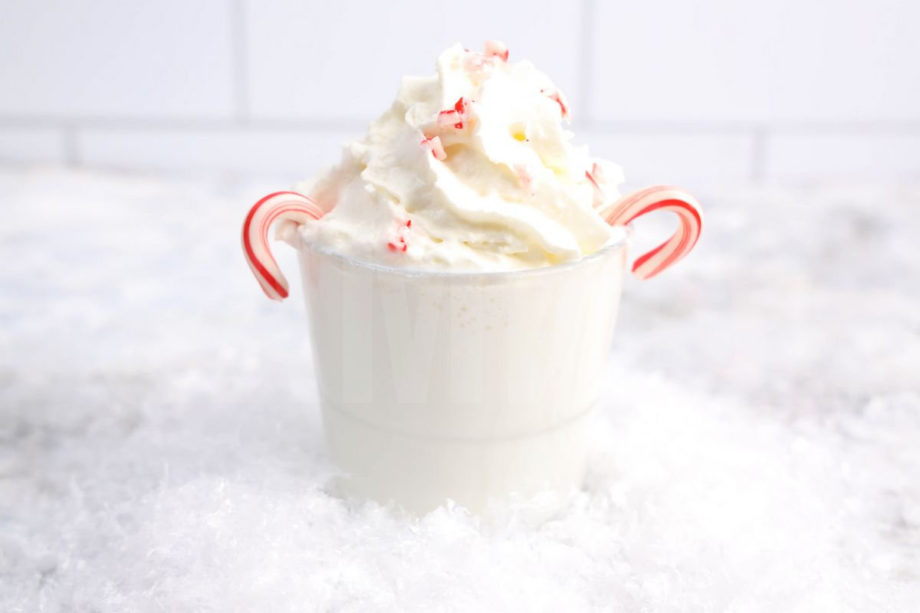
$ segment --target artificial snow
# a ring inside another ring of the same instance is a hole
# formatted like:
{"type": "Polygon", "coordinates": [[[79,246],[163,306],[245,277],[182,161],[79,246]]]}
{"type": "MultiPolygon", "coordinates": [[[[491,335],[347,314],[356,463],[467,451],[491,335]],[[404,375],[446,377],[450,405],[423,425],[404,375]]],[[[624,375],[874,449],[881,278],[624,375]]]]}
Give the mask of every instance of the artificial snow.
{"type": "MultiPolygon", "coordinates": [[[[279,305],[264,298],[240,254],[239,227],[249,203],[279,184],[153,179],[44,169],[0,171],[0,576],[0,611],[273,611],[915,611],[920,605],[920,203],[920,189],[899,187],[754,188],[705,196],[706,224],[698,251],[653,282],[627,282],[586,485],[558,514],[543,522],[531,505],[486,522],[450,505],[416,520],[377,506],[340,500],[328,492],[334,470],[324,457],[307,334],[294,257],[284,244],[275,250],[298,298],[279,305]]],[[[638,225],[639,235],[654,235],[655,225],[638,225]]]]}

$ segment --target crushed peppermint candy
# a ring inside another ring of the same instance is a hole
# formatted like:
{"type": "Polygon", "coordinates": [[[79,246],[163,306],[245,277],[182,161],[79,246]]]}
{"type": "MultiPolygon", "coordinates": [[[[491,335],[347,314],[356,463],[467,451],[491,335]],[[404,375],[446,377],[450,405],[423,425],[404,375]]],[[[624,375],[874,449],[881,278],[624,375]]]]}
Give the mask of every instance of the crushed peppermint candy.
{"type": "Polygon", "coordinates": [[[530,190],[533,184],[533,177],[525,165],[519,164],[514,167],[514,171],[520,186],[526,190],[530,190]]]}
{"type": "Polygon", "coordinates": [[[552,89],[541,89],[541,92],[559,105],[561,113],[563,119],[570,119],[571,116],[565,99],[559,90],[552,89]]]}
{"type": "Polygon", "coordinates": [[[411,218],[398,227],[396,231],[396,238],[393,240],[388,242],[387,245],[390,251],[397,252],[406,252],[408,248],[408,243],[405,234],[411,227],[412,223],[411,218]]]}
{"type": "Polygon", "coordinates": [[[432,154],[437,160],[441,161],[445,160],[447,156],[440,139],[438,136],[430,136],[423,139],[420,144],[432,154]]]}
{"type": "Polygon", "coordinates": [[[456,102],[453,109],[444,110],[439,112],[438,117],[438,124],[442,127],[452,127],[459,130],[464,128],[468,115],[467,110],[469,101],[465,98],[461,97],[456,102]]]}
{"type": "Polygon", "coordinates": [[[484,52],[480,53],[465,49],[466,53],[464,61],[464,67],[467,71],[474,72],[480,71],[493,65],[495,60],[499,60],[503,62],[507,62],[510,54],[508,48],[501,41],[490,40],[485,43],[484,48],[484,52]]]}
{"type": "Polygon", "coordinates": [[[495,57],[500,59],[505,62],[507,62],[509,58],[509,51],[505,44],[499,41],[490,40],[485,43],[485,48],[484,55],[488,57],[495,57]]]}
{"type": "Polygon", "coordinates": [[[600,183],[605,181],[602,169],[595,161],[590,170],[585,170],[585,175],[588,180],[594,187],[594,206],[597,207],[605,203],[606,199],[604,191],[601,187],[600,183]]]}

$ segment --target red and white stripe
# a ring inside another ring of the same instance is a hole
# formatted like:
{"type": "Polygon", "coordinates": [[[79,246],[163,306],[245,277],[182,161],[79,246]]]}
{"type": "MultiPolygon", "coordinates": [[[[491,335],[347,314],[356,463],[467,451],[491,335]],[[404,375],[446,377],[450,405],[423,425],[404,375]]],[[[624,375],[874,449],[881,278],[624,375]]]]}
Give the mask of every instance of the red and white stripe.
{"type": "Polygon", "coordinates": [[[565,119],[570,120],[571,116],[566,99],[560,91],[553,89],[540,89],[541,93],[556,102],[559,107],[562,118],[565,119]]]}
{"type": "Polygon", "coordinates": [[[446,160],[447,156],[442,143],[438,136],[428,136],[420,141],[421,146],[431,153],[434,158],[440,161],[446,160]]]}
{"type": "Polygon", "coordinates": [[[594,162],[591,169],[585,171],[585,176],[592,185],[594,189],[594,194],[593,205],[596,209],[603,206],[606,201],[606,197],[605,190],[601,187],[601,183],[606,181],[603,174],[602,169],[596,162],[594,162]]]}
{"type": "Polygon", "coordinates": [[[313,200],[299,193],[286,191],[269,194],[257,202],[250,210],[244,222],[242,233],[242,242],[246,260],[266,295],[273,300],[282,300],[288,296],[288,283],[271,253],[268,241],[268,231],[273,222],[280,220],[290,220],[298,225],[322,218],[324,212],[313,200]]]}
{"type": "Polygon", "coordinates": [[[451,127],[458,130],[463,129],[465,124],[468,120],[469,116],[469,100],[461,96],[456,102],[453,108],[440,111],[438,115],[438,125],[441,127],[451,127]]]}
{"type": "Polygon", "coordinates": [[[485,42],[484,51],[484,55],[487,57],[495,57],[505,62],[507,62],[509,58],[509,51],[505,44],[500,41],[490,40],[485,42]]]}
{"type": "Polygon", "coordinates": [[[680,222],[678,229],[672,237],[654,249],[646,253],[635,260],[632,267],[633,274],[641,279],[650,279],[678,261],[693,249],[701,233],[702,222],[700,205],[693,196],[677,188],[668,186],[654,186],[637,191],[624,197],[612,205],[605,218],[610,225],[625,225],[643,215],[660,210],[668,210],[677,214],[680,222]]]}

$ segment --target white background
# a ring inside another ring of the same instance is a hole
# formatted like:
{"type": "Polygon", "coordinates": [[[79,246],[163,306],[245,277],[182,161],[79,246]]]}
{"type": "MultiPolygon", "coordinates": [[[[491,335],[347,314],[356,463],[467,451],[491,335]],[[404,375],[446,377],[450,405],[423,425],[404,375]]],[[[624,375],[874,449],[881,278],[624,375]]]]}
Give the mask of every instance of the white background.
{"type": "Polygon", "coordinates": [[[341,141],[360,135],[368,121],[389,106],[402,75],[431,73],[437,52],[455,41],[476,48],[489,38],[504,39],[516,59],[529,58],[554,78],[573,103],[577,140],[591,144],[594,154],[622,163],[631,182],[671,182],[714,192],[726,185],[753,182],[806,182],[830,177],[860,180],[908,180],[920,176],[920,38],[915,33],[920,4],[906,0],[733,2],[728,0],[627,2],[532,0],[527,2],[402,0],[379,2],[292,0],[166,0],[144,3],[109,0],[86,2],[5,0],[0,22],[0,162],[61,164],[126,170],[270,174],[293,182],[336,160],[341,141]]]}

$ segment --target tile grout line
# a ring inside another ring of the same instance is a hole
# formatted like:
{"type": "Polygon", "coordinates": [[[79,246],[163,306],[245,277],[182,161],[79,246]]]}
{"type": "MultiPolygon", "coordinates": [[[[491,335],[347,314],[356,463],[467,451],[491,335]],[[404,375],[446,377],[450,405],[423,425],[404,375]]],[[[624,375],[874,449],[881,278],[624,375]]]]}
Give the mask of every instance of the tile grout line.
{"type": "Polygon", "coordinates": [[[60,138],[61,138],[65,164],[70,167],[77,168],[82,167],[82,158],[81,154],[77,127],[73,124],[65,125],[60,128],[60,138]]]}
{"type": "Polygon", "coordinates": [[[765,181],[767,160],[767,148],[769,136],[767,128],[763,126],[759,126],[754,129],[751,134],[752,142],[751,171],[751,181],[755,184],[761,184],[765,181]]]}
{"type": "MultiPolygon", "coordinates": [[[[199,116],[175,117],[127,117],[34,115],[0,114],[0,128],[65,129],[190,130],[283,130],[290,129],[323,132],[363,129],[371,118],[348,118],[322,117],[302,118],[284,117],[275,119],[263,117],[241,121],[236,118],[222,119],[199,116]]],[[[751,121],[717,120],[664,121],[648,120],[593,121],[580,120],[574,124],[575,128],[601,133],[648,134],[707,134],[714,135],[743,134],[750,135],[760,130],[772,135],[819,136],[823,135],[872,136],[900,135],[913,137],[920,135],[920,121],[860,121],[825,123],[778,123],[751,121]]]]}
{"type": "Polygon", "coordinates": [[[246,32],[246,15],[242,0],[231,0],[230,4],[231,18],[232,74],[234,103],[236,120],[240,123],[247,123],[250,118],[249,79],[249,68],[247,59],[248,43],[246,32]]]}
{"type": "Polygon", "coordinates": [[[0,129],[10,127],[24,129],[48,129],[63,130],[69,128],[111,130],[127,130],[152,131],[163,130],[192,131],[209,130],[218,131],[239,130],[243,131],[258,130],[305,130],[317,132],[330,132],[365,128],[369,119],[334,118],[321,118],[299,119],[290,118],[276,119],[264,118],[242,121],[235,118],[179,117],[120,117],[80,116],[68,118],[53,116],[0,116],[0,129]]]}
{"type": "Polygon", "coordinates": [[[594,121],[591,99],[593,93],[592,78],[594,59],[593,21],[596,9],[594,0],[581,0],[581,20],[579,24],[579,41],[577,63],[578,71],[577,75],[578,101],[584,116],[583,124],[590,127],[594,121]]]}
{"type": "Polygon", "coordinates": [[[862,121],[857,120],[833,122],[785,121],[776,122],[753,120],[597,120],[582,123],[583,127],[600,132],[620,132],[670,134],[679,133],[739,134],[749,135],[759,130],[775,135],[818,136],[837,135],[860,137],[900,135],[913,136],[920,135],[920,121],[911,120],[901,121],[888,121],[884,120],[862,121]]]}

